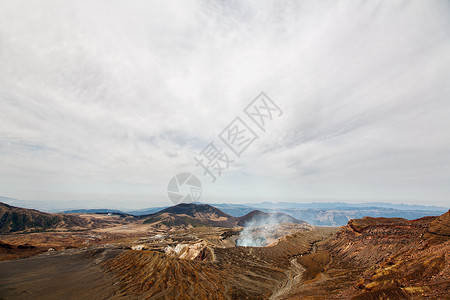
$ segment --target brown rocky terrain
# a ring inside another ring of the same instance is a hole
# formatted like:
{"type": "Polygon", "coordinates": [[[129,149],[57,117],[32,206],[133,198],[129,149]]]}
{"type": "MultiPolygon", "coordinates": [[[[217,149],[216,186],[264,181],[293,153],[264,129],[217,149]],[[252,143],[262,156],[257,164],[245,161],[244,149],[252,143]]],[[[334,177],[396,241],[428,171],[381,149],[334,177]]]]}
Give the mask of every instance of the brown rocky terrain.
{"type": "Polygon", "coordinates": [[[40,231],[57,228],[79,228],[87,226],[88,222],[84,219],[76,216],[71,216],[60,214],[55,214],[45,213],[35,210],[20,208],[8,205],[0,202],[0,233],[17,232],[27,232],[40,231]]]}
{"type": "Polygon", "coordinates": [[[440,217],[427,217],[410,221],[402,219],[366,218],[351,221],[333,238],[321,243],[315,252],[300,259],[300,263],[304,265],[307,270],[304,274],[304,284],[295,288],[290,291],[289,297],[293,299],[300,297],[315,299],[330,299],[343,298],[366,299],[449,299],[450,277],[450,236],[449,232],[450,218],[450,211],[440,217]]]}
{"type": "Polygon", "coordinates": [[[277,244],[270,247],[217,247],[211,244],[205,243],[209,251],[204,255],[196,256],[191,259],[181,259],[172,255],[164,254],[158,251],[126,251],[109,261],[105,263],[105,267],[117,277],[121,283],[121,291],[133,297],[138,297],[156,299],[219,299],[260,299],[269,298],[274,291],[288,284],[286,273],[292,273],[290,261],[297,256],[308,253],[315,242],[322,240],[334,232],[333,228],[320,228],[313,231],[302,231],[283,238],[277,244]]]}
{"type": "MultiPolygon", "coordinates": [[[[316,227],[296,223],[270,224],[277,228],[273,243],[264,247],[235,247],[244,230],[259,231],[260,227],[250,228],[219,226],[215,223],[209,226],[194,226],[190,223],[163,227],[153,223],[144,223],[145,218],[127,222],[117,216],[93,216],[79,215],[80,218],[101,218],[111,226],[94,228],[84,231],[17,233],[0,234],[0,251],[15,253],[22,250],[28,256],[45,251],[37,256],[0,262],[0,299],[45,299],[59,297],[72,299],[216,299],[447,299],[450,282],[449,250],[450,246],[450,212],[438,217],[427,217],[410,221],[399,218],[366,218],[350,220],[345,227],[316,227]],[[51,241],[60,245],[59,251],[47,251],[51,241]]],[[[222,214],[207,207],[183,206],[161,214],[170,214],[214,222],[227,222],[222,214]]]]}

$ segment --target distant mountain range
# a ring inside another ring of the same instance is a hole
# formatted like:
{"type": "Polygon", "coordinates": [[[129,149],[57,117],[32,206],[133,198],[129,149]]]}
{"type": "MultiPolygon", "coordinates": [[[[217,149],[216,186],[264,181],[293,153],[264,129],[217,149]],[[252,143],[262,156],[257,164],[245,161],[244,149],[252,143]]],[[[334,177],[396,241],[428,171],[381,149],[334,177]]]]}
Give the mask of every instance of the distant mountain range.
{"type": "MultiPolygon", "coordinates": [[[[134,216],[122,213],[116,212],[88,210],[88,213],[95,214],[108,214],[108,216],[115,216],[116,223],[121,222],[124,224],[139,223],[150,224],[156,227],[166,226],[168,228],[176,226],[187,226],[198,227],[202,226],[217,227],[254,226],[256,221],[270,220],[274,223],[289,223],[306,224],[306,222],[296,219],[284,213],[267,213],[260,211],[253,211],[241,217],[234,217],[227,214],[218,208],[205,204],[186,204],[182,203],[162,210],[156,213],[148,215],[134,216]]],[[[79,230],[97,227],[101,227],[112,224],[106,219],[100,219],[85,217],[87,216],[85,211],[70,214],[58,213],[47,213],[36,210],[17,207],[6,204],[0,202],[0,233],[25,232],[35,232],[51,230],[68,230],[66,229],[79,230]]]]}
{"type": "MultiPolygon", "coordinates": [[[[283,213],[289,215],[294,218],[302,220],[312,225],[325,226],[345,226],[350,219],[362,218],[366,216],[371,217],[378,217],[401,218],[411,220],[427,216],[437,216],[444,213],[449,209],[437,207],[417,206],[412,209],[407,205],[399,205],[391,204],[393,206],[406,208],[404,209],[389,208],[390,204],[382,203],[380,207],[372,206],[374,203],[358,206],[346,204],[346,206],[341,203],[329,203],[327,206],[321,203],[313,204],[298,204],[299,208],[295,208],[295,203],[290,203],[284,207],[281,205],[277,208],[270,208],[276,205],[271,206],[266,203],[262,205],[256,204],[246,205],[224,204],[210,204],[233,217],[241,217],[253,211],[257,210],[268,213],[283,213]],[[302,208],[305,206],[315,207],[317,208],[302,208]],[[422,207],[422,210],[417,209],[422,207]]],[[[153,214],[168,207],[159,207],[157,208],[152,208],[135,211],[130,211],[126,213],[137,216],[153,214]]],[[[103,212],[108,211],[101,209],[97,210],[78,210],[66,211],[67,213],[74,212],[92,213],[95,212],[103,212]]]]}
{"type": "Polygon", "coordinates": [[[427,216],[437,216],[449,211],[444,207],[399,204],[379,203],[350,204],[344,203],[310,203],[306,204],[300,203],[271,203],[265,202],[263,203],[242,205],[228,204],[212,204],[216,207],[233,216],[240,216],[254,210],[259,210],[270,213],[274,213],[278,212],[287,214],[297,219],[300,219],[312,225],[327,226],[345,226],[350,219],[364,218],[365,216],[372,217],[403,218],[411,220],[427,216]]]}
{"type": "MultiPolygon", "coordinates": [[[[345,226],[350,219],[362,218],[366,216],[373,217],[382,217],[403,218],[411,220],[427,216],[438,216],[449,210],[444,207],[415,205],[380,203],[349,204],[345,203],[310,203],[306,204],[300,203],[273,203],[263,202],[265,203],[248,204],[244,205],[236,204],[210,204],[233,217],[241,217],[253,211],[258,210],[268,213],[283,213],[291,216],[296,219],[302,220],[312,225],[327,226],[345,226]]],[[[152,208],[139,211],[130,211],[129,214],[135,215],[148,214],[165,208],[152,208]]]]}
{"type": "MultiPolygon", "coordinates": [[[[435,206],[418,205],[408,204],[398,204],[378,202],[353,203],[337,202],[323,202],[305,203],[283,202],[279,202],[275,203],[271,202],[263,202],[256,205],[261,208],[272,209],[276,208],[291,209],[345,209],[349,210],[353,209],[370,208],[389,208],[401,210],[409,210],[432,211],[446,211],[450,208],[447,207],[435,206]]],[[[255,206],[252,204],[244,204],[244,206],[255,206]]]]}
{"type": "Polygon", "coordinates": [[[213,206],[206,204],[188,204],[182,203],[162,210],[156,213],[149,215],[144,215],[140,216],[141,219],[145,219],[144,223],[153,224],[162,224],[169,227],[171,226],[190,225],[194,227],[203,226],[222,227],[249,226],[253,226],[254,222],[266,219],[278,223],[288,223],[307,224],[303,220],[298,220],[287,214],[281,213],[266,213],[258,210],[252,211],[243,216],[237,217],[232,216],[213,206]]]}
{"type": "MultiPolygon", "coordinates": [[[[255,210],[259,210],[268,213],[282,213],[287,214],[296,219],[303,220],[313,225],[330,226],[345,226],[350,219],[361,218],[366,216],[373,217],[388,217],[403,218],[411,220],[427,216],[436,216],[444,213],[449,209],[445,207],[404,204],[397,204],[377,202],[359,203],[330,202],[324,203],[304,203],[282,202],[277,203],[267,202],[259,203],[235,204],[210,204],[227,214],[233,217],[241,217],[255,210]]],[[[114,212],[138,216],[154,214],[168,208],[166,207],[155,207],[138,210],[117,210],[104,208],[98,209],[78,209],[64,210],[63,213],[110,213],[114,212]]],[[[38,202],[30,201],[24,201],[0,196],[0,201],[10,204],[28,208],[34,208],[49,212],[57,212],[58,210],[52,209],[49,202],[42,206],[37,206],[38,202]]]]}

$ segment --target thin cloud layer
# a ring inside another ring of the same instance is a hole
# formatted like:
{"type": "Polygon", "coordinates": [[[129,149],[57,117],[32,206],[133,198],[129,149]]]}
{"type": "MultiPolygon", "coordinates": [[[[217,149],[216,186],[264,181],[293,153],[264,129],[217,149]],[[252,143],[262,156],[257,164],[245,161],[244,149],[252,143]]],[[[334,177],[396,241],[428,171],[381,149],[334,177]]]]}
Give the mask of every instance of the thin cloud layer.
{"type": "Polygon", "coordinates": [[[120,198],[136,206],[168,205],[166,190],[169,179],[177,173],[195,171],[204,184],[203,201],[261,199],[274,201],[295,200],[385,201],[444,205],[448,202],[450,173],[450,117],[450,31],[450,7],[448,1],[398,1],[394,2],[342,1],[297,1],[280,3],[275,1],[181,1],[168,3],[163,1],[96,1],[82,2],[60,1],[5,1],[0,1],[0,190],[3,195],[25,199],[58,200],[88,200],[100,207],[120,198]],[[265,91],[285,112],[213,185],[196,165],[193,159],[211,140],[224,148],[217,136],[260,91],[265,91]]]}

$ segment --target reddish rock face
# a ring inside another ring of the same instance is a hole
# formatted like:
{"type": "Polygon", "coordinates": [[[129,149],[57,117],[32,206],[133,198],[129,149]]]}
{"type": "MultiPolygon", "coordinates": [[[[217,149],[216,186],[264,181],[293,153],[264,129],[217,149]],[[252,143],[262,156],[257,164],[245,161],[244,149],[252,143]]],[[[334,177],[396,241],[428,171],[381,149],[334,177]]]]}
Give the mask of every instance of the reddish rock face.
{"type": "Polygon", "coordinates": [[[427,230],[424,234],[424,239],[426,240],[430,240],[431,243],[435,242],[439,243],[440,242],[444,242],[450,238],[450,211],[443,215],[436,218],[430,222],[430,225],[427,230]]]}
{"type": "Polygon", "coordinates": [[[403,219],[367,218],[352,220],[333,238],[323,243],[321,249],[328,252],[331,258],[324,271],[302,286],[291,291],[290,296],[308,295],[314,298],[352,297],[356,299],[446,299],[450,285],[450,233],[450,211],[443,215],[438,217],[427,217],[410,221],[403,219]]]}

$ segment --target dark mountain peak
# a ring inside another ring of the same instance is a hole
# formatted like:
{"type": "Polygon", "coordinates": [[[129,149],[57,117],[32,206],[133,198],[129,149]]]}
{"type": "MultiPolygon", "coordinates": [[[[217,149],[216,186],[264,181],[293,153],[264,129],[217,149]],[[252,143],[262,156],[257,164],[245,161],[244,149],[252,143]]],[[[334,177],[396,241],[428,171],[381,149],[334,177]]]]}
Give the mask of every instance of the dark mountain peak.
{"type": "Polygon", "coordinates": [[[246,215],[249,216],[253,216],[264,215],[268,215],[269,213],[264,212],[260,210],[254,210],[250,212],[246,215]]]}
{"type": "Polygon", "coordinates": [[[180,214],[187,215],[193,217],[198,216],[198,214],[214,214],[220,217],[225,217],[230,218],[232,217],[221,210],[217,208],[207,204],[182,203],[176,205],[162,210],[157,213],[167,213],[180,214]]]}
{"type": "Polygon", "coordinates": [[[237,223],[237,218],[230,216],[219,209],[210,205],[206,204],[182,203],[166,208],[156,213],[150,215],[140,216],[147,219],[143,223],[153,223],[157,224],[159,223],[168,226],[185,226],[189,225],[196,226],[203,226],[234,227],[237,223]]]}

